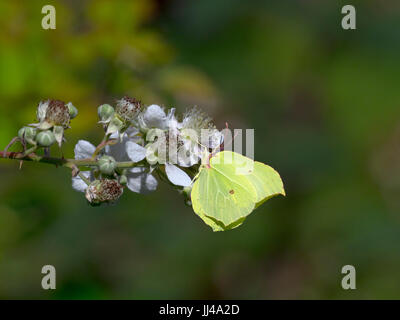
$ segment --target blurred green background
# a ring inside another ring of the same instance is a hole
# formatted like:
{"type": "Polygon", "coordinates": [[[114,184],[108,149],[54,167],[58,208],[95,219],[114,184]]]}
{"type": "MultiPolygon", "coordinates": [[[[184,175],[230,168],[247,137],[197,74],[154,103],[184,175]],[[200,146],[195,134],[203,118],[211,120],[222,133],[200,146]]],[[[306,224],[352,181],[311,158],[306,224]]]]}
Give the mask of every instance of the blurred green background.
{"type": "Polygon", "coordinates": [[[43,98],[54,98],[73,102],[80,114],[66,133],[67,143],[63,149],[65,156],[73,157],[73,148],[78,139],[102,140],[102,129],[97,124],[97,106],[127,95],[139,98],[146,104],[154,103],[183,110],[197,104],[214,118],[220,129],[227,120],[232,128],[255,128],[255,158],[278,169],[285,182],[287,197],[275,198],[257,209],[239,229],[215,234],[186,206],[178,193],[161,184],[157,192],[146,196],[126,192],[118,205],[90,208],[82,195],[71,188],[70,172],[66,169],[26,162],[20,171],[16,161],[0,160],[0,298],[77,299],[195,299],[199,298],[256,299],[303,299],[400,298],[400,3],[396,0],[378,1],[374,0],[352,1],[357,10],[357,31],[344,31],[341,27],[341,8],[348,1],[241,1],[237,0],[159,1],[16,1],[0,1],[0,149],[4,148],[20,127],[34,121],[37,103],[43,98]],[[41,267],[48,263],[57,268],[57,290],[44,291],[41,287],[41,267]],[[41,29],[41,7],[52,3],[57,9],[57,30],[41,29]],[[343,290],[341,268],[349,263],[357,269],[357,290],[343,290]]]}

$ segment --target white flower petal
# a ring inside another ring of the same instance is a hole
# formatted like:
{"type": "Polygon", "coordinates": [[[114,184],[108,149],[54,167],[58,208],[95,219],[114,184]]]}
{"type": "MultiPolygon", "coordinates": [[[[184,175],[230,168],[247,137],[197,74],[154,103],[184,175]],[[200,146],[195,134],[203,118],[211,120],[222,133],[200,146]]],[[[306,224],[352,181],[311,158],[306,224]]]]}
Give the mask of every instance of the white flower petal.
{"type": "Polygon", "coordinates": [[[200,161],[201,157],[201,150],[198,146],[190,144],[185,144],[178,150],[178,154],[177,161],[179,166],[184,167],[190,167],[196,164],[200,161]]]}
{"type": "MultiPolygon", "coordinates": [[[[126,152],[126,144],[128,141],[128,135],[124,134],[121,141],[117,140],[119,141],[115,144],[113,145],[108,145],[105,147],[105,151],[107,155],[111,156],[117,161],[130,161],[130,160],[126,152]]],[[[118,139],[118,135],[117,132],[114,136],[114,134],[110,136],[112,139],[118,139]]]]}
{"type": "Polygon", "coordinates": [[[96,149],[94,145],[93,146],[90,142],[83,140],[79,140],[77,144],[75,146],[74,151],[75,155],[75,159],[81,159],[90,158],[93,154],[95,150],[96,149]]]}
{"type": "Polygon", "coordinates": [[[129,138],[136,138],[140,132],[138,128],[132,126],[130,127],[126,130],[126,133],[129,138]]]}
{"type": "Polygon", "coordinates": [[[125,145],[125,149],[128,156],[133,162],[138,162],[142,160],[146,157],[146,148],[143,147],[131,141],[127,141],[125,145]]]}
{"type": "Polygon", "coordinates": [[[193,155],[192,155],[188,157],[182,157],[178,156],[178,162],[177,164],[182,167],[190,167],[196,164],[200,161],[200,157],[193,155]]]}
{"type": "Polygon", "coordinates": [[[213,149],[217,148],[223,143],[224,139],[224,137],[222,133],[216,129],[205,129],[207,130],[202,130],[201,139],[201,143],[209,148],[213,149]]]}
{"type": "Polygon", "coordinates": [[[165,168],[168,178],[172,183],[176,185],[185,187],[190,185],[191,183],[191,178],[181,169],[174,165],[170,164],[165,164],[165,168]]]}
{"type": "Polygon", "coordinates": [[[132,191],[138,193],[144,194],[149,193],[156,190],[158,183],[154,176],[146,172],[145,168],[137,167],[129,170],[129,172],[127,175],[128,180],[127,187],[132,191]]]}
{"type": "Polygon", "coordinates": [[[168,128],[174,132],[174,134],[178,134],[178,130],[182,128],[182,124],[178,122],[175,116],[175,108],[171,108],[168,113],[167,118],[167,124],[168,128]]]}
{"type": "Polygon", "coordinates": [[[118,132],[113,132],[110,136],[109,138],[112,139],[118,139],[119,137],[119,136],[118,132]]]}
{"type": "Polygon", "coordinates": [[[143,119],[145,123],[148,128],[156,128],[165,129],[167,124],[167,117],[164,111],[160,106],[154,104],[149,106],[148,106],[146,110],[143,115],[143,119]]]}
{"type": "MultiPolygon", "coordinates": [[[[77,191],[81,192],[85,192],[87,185],[79,176],[77,176],[72,178],[72,187],[77,191]]],[[[85,171],[80,173],[90,180],[91,178],[91,174],[89,171],[85,171]]]]}
{"type": "Polygon", "coordinates": [[[37,112],[37,118],[40,122],[44,121],[46,114],[49,103],[48,99],[47,101],[41,102],[39,104],[37,112]]]}

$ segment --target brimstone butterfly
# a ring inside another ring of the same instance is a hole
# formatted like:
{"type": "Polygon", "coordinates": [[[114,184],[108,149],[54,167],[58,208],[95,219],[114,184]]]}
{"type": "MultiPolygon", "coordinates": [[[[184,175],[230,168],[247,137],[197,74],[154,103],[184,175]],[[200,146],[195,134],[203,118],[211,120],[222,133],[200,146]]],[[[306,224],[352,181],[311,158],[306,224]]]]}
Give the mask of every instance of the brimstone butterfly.
{"type": "Polygon", "coordinates": [[[234,228],[240,225],[244,220],[254,209],[267,200],[279,194],[285,195],[283,183],[279,174],[271,167],[231,151],[222,151],[214,155],[207,157],[206,163],[201,165],[200,170],[193,185],[191,193],[191,198],[193,209],[198,216],[215,231],[222,231],[234,228]]]}

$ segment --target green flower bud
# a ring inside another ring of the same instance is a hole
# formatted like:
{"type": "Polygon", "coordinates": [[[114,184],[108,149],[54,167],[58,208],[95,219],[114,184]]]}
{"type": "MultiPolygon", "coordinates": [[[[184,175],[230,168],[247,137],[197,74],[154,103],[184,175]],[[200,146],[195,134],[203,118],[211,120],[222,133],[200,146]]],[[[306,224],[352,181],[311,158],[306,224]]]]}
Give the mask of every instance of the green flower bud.
{"type": "Polygon", "coordinates": [[[103,203],[113,202],[117,200],[122,195],[123,191],[123,187],[116,180],[106,179],[100,180],[95,180],[87,187],[85,196],[91,205],[97,205],[103,203]]]}
{"type": "Polygon", "coordinates": [[[121,175],[119,179],[119,183],[122,185],[126,185],[128,182],[127,176],[125,175],[121,175]]]}
{"type": "Polygon", "coordinates": [[[115,113],[112,117],[112,118],[108,124],[107,130],[106,134],[111,134],[115,132],[119,132],[120,133],[124,132],[127,128],[128,127],[126,123],[116,114],[115,113]]]}
{"type": "Polygon", "coordinates": [[[67,106],[69,112],[70,118],[71,119],[75,118],[78,114],[78,109],[70,102],[68,102],[66,106],[67,106]]]}
{"type": "Polygon", "coordinates": [[[37,143],[41,146],[45,147],[49,147],[50,146],[56,142],[56,139],[52,131],[46,130],[48,131],[42,131],[37,134],[36,139],[37,143]]]}
{"type": "Polygon", "coordinates": [[[157,143],[150,143],[145,146],[146,150],[146,161],[151,165],[156,165],[160,160],[158,154],[158,147],[157,143]]]}
{"type": "Polygon", "coordinates": [[[110,156],[104,155],[98,161],[98,165],[100,172],[107,175],[111,175],[114,173],[116,166],[116,162],[114,158],[110,156]]]}
{"type": "Polygon", "coordinates": [[[98,115],[100,119],[100,122],[105,123],[109,122],[111,119],[114,113],[114,108],[108,104],[104,104],[98,107],[98,115]]]}
{"type": "Polygon", "coordinates": [[[35,145],[36,144],[35,139],[37,131],[35,128],[27,127],[22,127],[18,132],[18,137],[23,140],[33,145],[35,145]]]}

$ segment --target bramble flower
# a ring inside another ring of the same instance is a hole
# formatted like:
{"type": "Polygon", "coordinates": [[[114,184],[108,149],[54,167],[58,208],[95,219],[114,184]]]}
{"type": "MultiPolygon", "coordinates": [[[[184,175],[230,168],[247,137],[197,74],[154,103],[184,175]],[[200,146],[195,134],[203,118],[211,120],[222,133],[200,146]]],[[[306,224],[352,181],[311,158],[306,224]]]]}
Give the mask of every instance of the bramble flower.
{"type": "Polygon", "coordinates": [[[199,162],[201,158],[200,134],[198,133],[202,127],[209,126],[210,118],[203,119],[204,114],[197,113],[193,114],[191,113],[187,115],[182,123],[177,120],[175,116],[175,109],[171,108],[167,115],[161,107],[157,105],[150,105],[139,117],[139,124],[141,132],[146,132],[146,141],[151,141],[146,146],[147,151],[146,156],[147,161],[153,166],[157,163],[165,165],[165,172],[170,182],[178,186],[188,187],[191,183],[191,179],[186,172],[178,167],[191,167],[199,162]],[[198,127],[194,129],[188,127],[192,124],[198,127]],[[193,119],[194,115],[197,118],[193,119]]]}
{"type": "Polygon", "coordinates": [[[39,130],[46,130],[53,129],[52,133],[53,132],[55,139],[60,147],[63,141],[64,135],[64,130],[69,128],[69,124],[71,119],[75,117],[79,113],[75,106],[74,107],[70,101],[67,105],[62,101],[58,100],[48,99],[48,100],[40,102],[37,111],[37,119],[40,123],[31,124],[31,126],[35,127],[39,130]]]}
{"type": "MultiPolygon", "coordinates": [[[[222,166],[218,169],[219,175],[211,173],[207,168],[217,170],[217,159],[226,159],[233,152],[217,153],[225,137],[216,128],[210,117],[196,108],[189,109],[182,118],[175,117],[175,108],[166,109],[154,103],[143,109],[139,100],[125,96],[117,102],[115,108],[107,104],[98,106],[98,116],[105,132],[103,140],[96,146],[85,140],[79,140],[74,149],[75,157],[70,159],[50,157],[50,146],[57,142],[60,147],[64,139],[64,130],[69,128],[70,121],[78,115],[78,111],[71,102],[66,104],[59,100],[51,100],[41,101],[37,109],[38,122],[27,127],[22,127],[2,152],[2,156],[24,161],[32,160],[67,167],[72,170],[72,188],[85,194],[87,201],[93,206],[116,202],[124,192],[125,187],[135,193],[148,193],[157,189],[158,181],[155,176],[173,186],[183,197],[186,204],[193,207],[196,214],[215,231],[227,230],[239,226],[243,221],[243,217],[265,200],[278,194],[285,194],[279,174],[271,168],[261,163],[256,163],[258,172],[246,169],[245,173],[250,177],[230,177],[233,168],[241,169],[242,165],[237,160],[230,167],[222,166]],[[21,152],[8,152],[9,148],[18,140],[24,148],[21,152]],[[237,199],[245,202],[246,206],[239,207],[237,199]],[[242,190],[235,188],[243,182],[242,190]],[[36,153],[40,148],[44,148],[43,152],[36,153]],[[238,210],[234,210],[233,206],[238,206],[238,210]]],[[[247,158],[246,163],[255,165],[253,160],[247,158]]]]}
{"type": "Polygon", "coordinates": [[[85,196],[89,203],[93,205],[97,205],[103,203],[110,203],[114,202],[119,199],[123,192],[123,188],[121,184],[118,183],[118,181],[109,179],[101,179],[93,181],[87,188],[86,187],[85,196]]]}
{"type": "Polygon", "coordinates": [[[147,107],[144,112],[140,113],[138,118],[139,126],[142,131],[147,132],[149,129],[156,128],[163,130],[167,129],[168,125],[168,121],[171,116],[173,116],[173,113],[170,113],[168,118],[163,108],[154,104],[147,107]]]}
{"type": "Polygon", "coordinates": [[[102,122],[108,123],[107,128],[107,134],[112,134],[118,132],[122,139],[122,135],[128,128],[137,118],[140,113],[142,108],[141,103],[139,100],[125,96],[121,99],[117,101],[115,112],[107,118],[105,113],[110,112],[111,114],[111,110],[106,111],[106,107],[102,106],[101,105],[98,112],[102,122]]]}
{"type": "MultiPolygon", "coordinates": [[[[191,185],[191,179],[187,173],[175,165],[178,161],[178,154],[176,154],[178,149],[175,145],[175,149],[172,145],[174,143],[174,139],[165,137],[165,136],[163,131],[158,131],[158,135],[154,142],[150,143],[146,146],[146,159],[149,164],[153,166],[157,164],[164,165],[166,175],[169,181],[175,185],[184,187],[191,185]]],[[[154,129],[150,133],[155,131],[160,129],[154,129]]]]}
{"type": "Polygon", "coordinates": [[[115,110],[116,114],[120,116],[123,120],[127,122],[131,122],[136,119],[137,115],[140,113],[141,109],[141,103],[139,100],[125,96],[126,97],[124,97],[118,101],[115,110]]]}
{"type": "Polygon", "coordinates": [[[182,123],[182,130],[188,129],[193,130],[197,133],[198,141],[202,145],[208,148],[214,149],[218,147],[222,144],[223,140],[223,134],[217,130],[210,117],[202,111],[197,108],[198,107],[193,107],[187,111],[184,115],[182,123]]]}
{"type": "MultiPolygon", "coordinates": [[[[146,149],[136,142],[140,142],[140,138],[135,137],[136,130],[127,130],[122,136],[122,138],[120,142],[114,145],[106,146],[105,151],[106,154],[111,156],[118,161],[132,161],[133,163],[137,163],[145,159],[146,155],[146,149]]],[[[134,167],[127,170],[125,174],[127,181],[126,186],[132,191],[137,193],[146,194],[156,190],[158,183],[155,177],[150,173],[151,169],[144,167],[134,167]]]]}
{"type": "MultiPolygon", "coordinates": [[[[146,150],[141,144],[143,140],[140,137],[136,136],[137,130],[129,128],[126,132],[123,133],[120,140],[117,144],[111,145],[106,145],[105,150],[106,154],[112,156],[120,161],[127,161],[138,162],[144,159],[146,155],[146,150]]],[[[110,139],[117,139],[118,135],[115,133],[110,136],[110,139]]]]}
{"type": "Polygon", "coordinates": [[[215,128],[214,124],[212,123],[212,119],[205,113],[196,107],[190,108],[192,109],[187,110],[183,116],[182,125],[183,128],[187,128],[195,130],[199,132],[200,134],[200,130],[203,129],[215,128]]]}
{"type": "MultiPolygon", "coordinates": [[[[114,145],[106,147],[104,154],[113,158],[116,162],[127,161],[132,161],[133,163],[137,163],[145,158],[145,148],[142,147],[129,139],[128,134],[123,135],[122,141],[114,145]]],[[[145,194],[153,191],[157,188],[158,182],[152,174],[148,172],[148,169],[144,167],[135,167],[126,170],[125,174],[127,181],[126,185],[131,191],[145,194]]],[[[79,160],[91,158],[95,151],[96,147],[89,142],[84,140],[79,140],[75,147],[75,159],[79,160]]],[[[78,176],[72,178],[73,183],[73,188],[78,191],[83,192],[87,189],[87,184],[78,176]]],[[[81,172],[90,181],[94,180],[97,173],[93,170],[91,171],[81,172]]]]}
{"type": "Polygon", "coordinates": [[[70,117],[69,110],[65,103],[59,100],[54,100],[50,99],[44,102],[40,102],[38,109],[37,117],[39,122],[39,129],[48,129],[54,126],[61,126],[67,129],[70,121],[70,117]]]}

